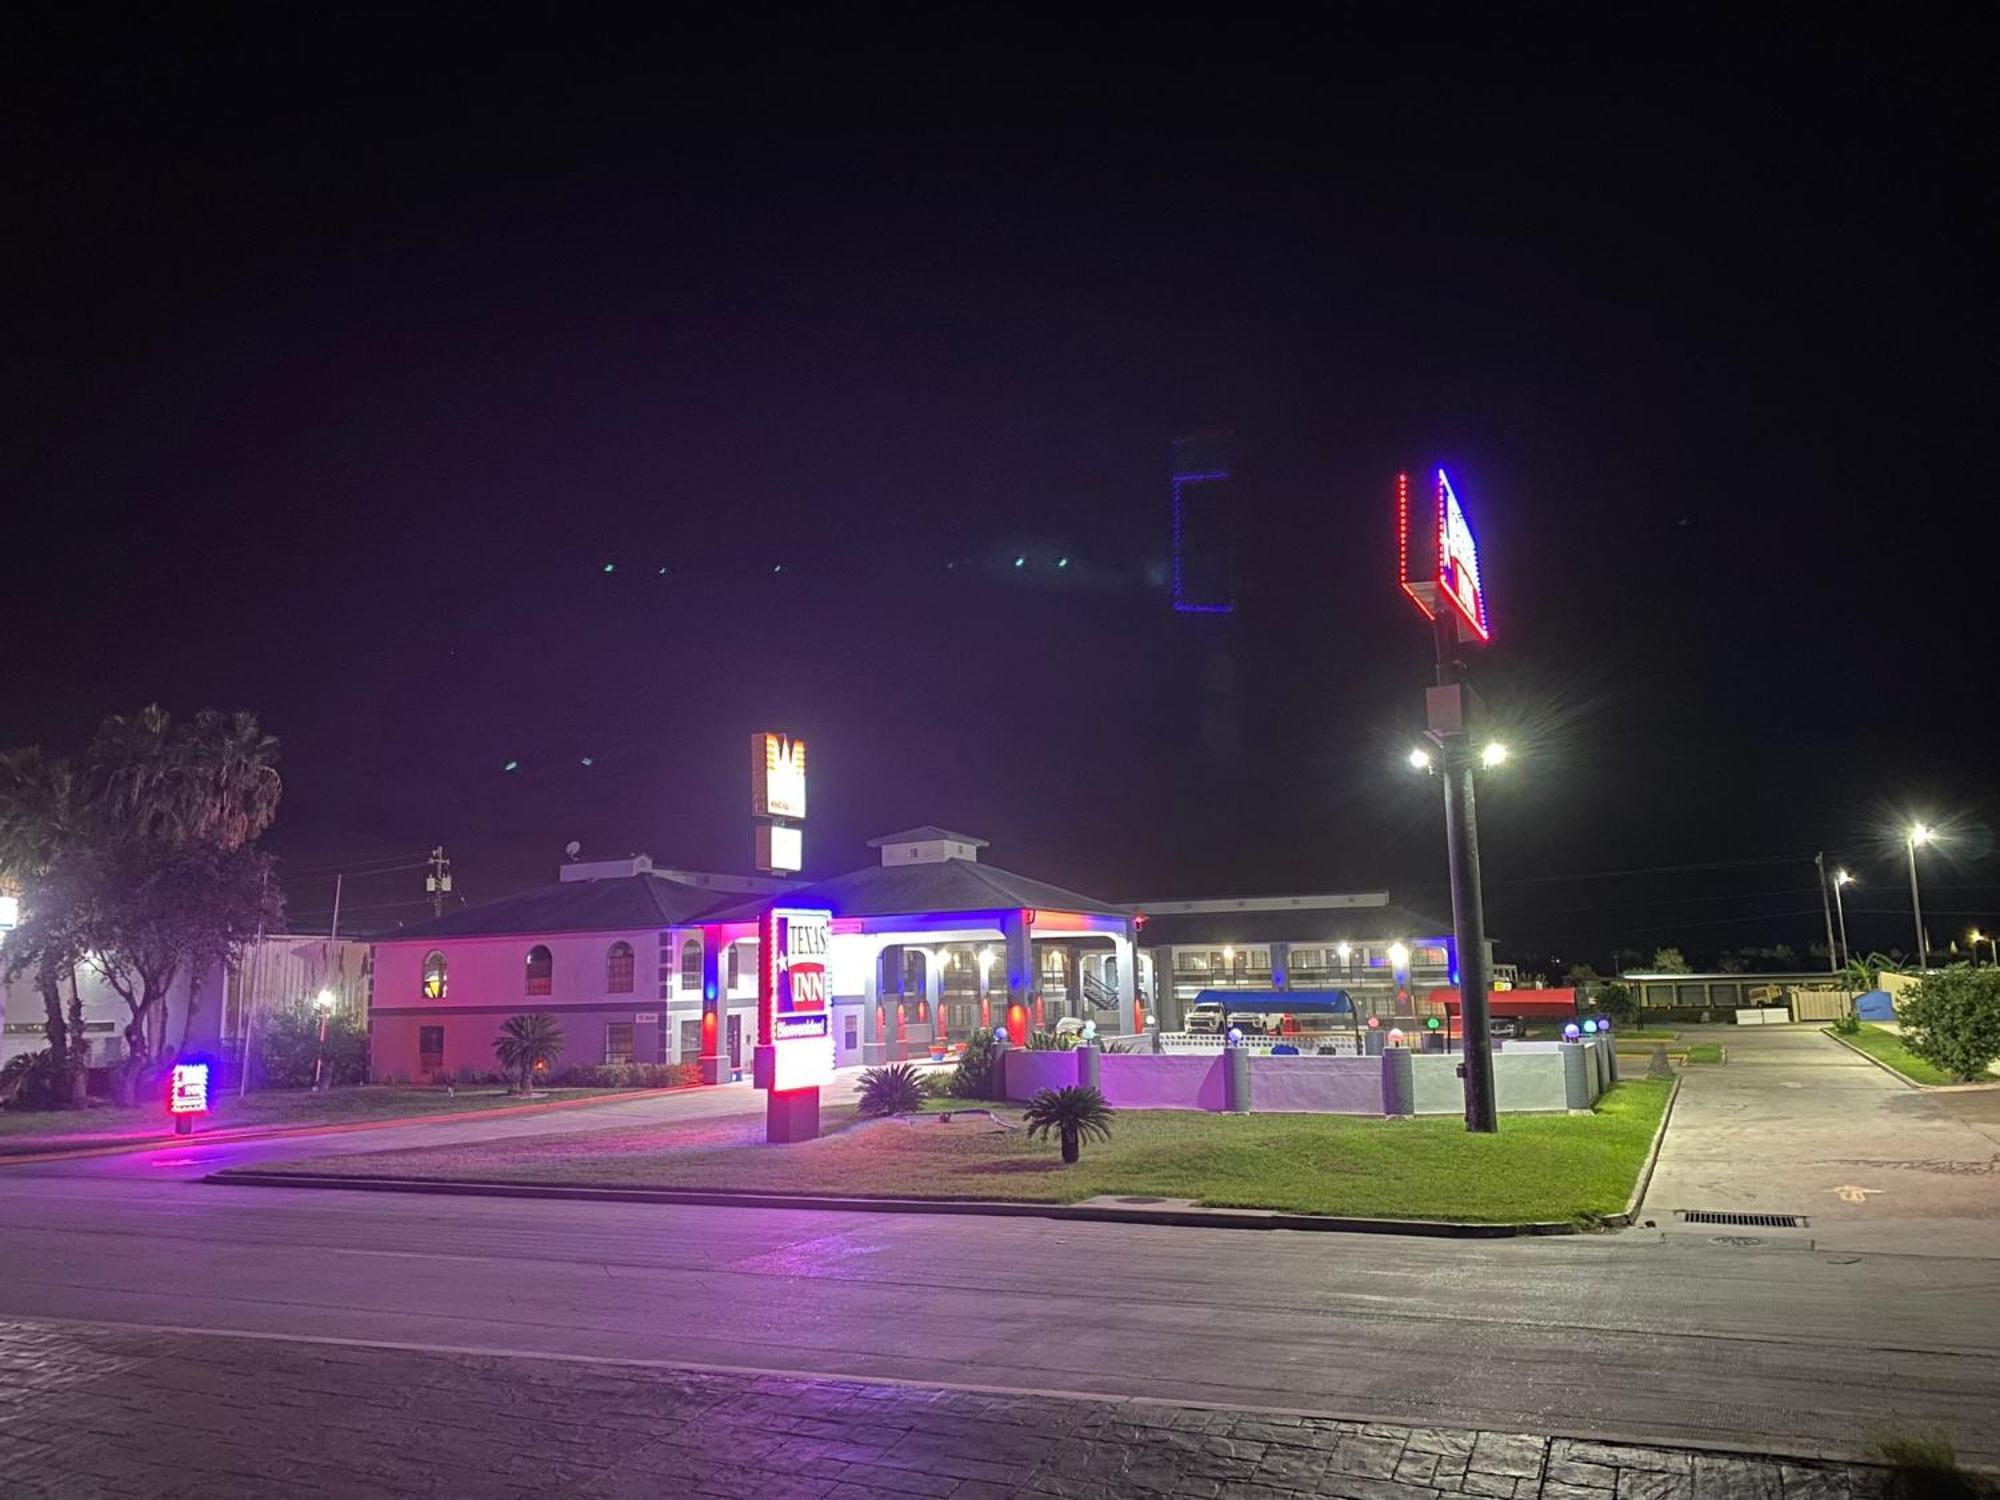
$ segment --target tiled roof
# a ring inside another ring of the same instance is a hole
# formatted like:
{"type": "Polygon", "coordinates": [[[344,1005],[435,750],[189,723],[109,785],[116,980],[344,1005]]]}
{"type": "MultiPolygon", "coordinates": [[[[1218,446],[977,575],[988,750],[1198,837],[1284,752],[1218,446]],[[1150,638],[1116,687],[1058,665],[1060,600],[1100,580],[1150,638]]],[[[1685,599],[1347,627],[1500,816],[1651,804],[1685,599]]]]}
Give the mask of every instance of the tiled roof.
{"type": "Polygon", "coordinates": [[[896,833],[869,839],[866,844],[872,848],[881,848],[890,845],[924,842],[952,841],[980,848],[988,847],[988,841],[968,835],[947,830],[934,825],[923,825],[896,833]]]}
{"type": "Polygon", "coordinates": [[[758,898],[710,913],[713,920],[749,921],[771,904],[827,908],[837,917],[855,917],[990,911],[1026,908],[1125,916],[1126,908],[971,860],[947,860],[942,862],[870,867],[785,892],[781,898],[758,898]]]}
{"type": "Polygon", "coordinates": [[[741,901],[741,893],[720,893],[649,874],[593,880],[551,883],[380,935],[381,942],[473,936],[626,930],[682,924],[723,902],[741,901]]]}

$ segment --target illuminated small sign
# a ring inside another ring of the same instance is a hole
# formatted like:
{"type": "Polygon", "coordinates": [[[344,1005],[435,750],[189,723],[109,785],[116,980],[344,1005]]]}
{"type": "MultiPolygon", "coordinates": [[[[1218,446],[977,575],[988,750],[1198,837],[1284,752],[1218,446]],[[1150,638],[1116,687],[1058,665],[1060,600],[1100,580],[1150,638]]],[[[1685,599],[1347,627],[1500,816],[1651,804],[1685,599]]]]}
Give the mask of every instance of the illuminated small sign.
{"type": "Polygon", "coordinates": [[[1446,601],[1479,641],[1490,640],[1490,628],[1479,563],[1477,539],[1444,470],[1436,472],[1434,535],[1428,538],[1414,534],[1408,474],[1397,476],[1399,585],[1427,618],[1433,618],[1446,601]]]}
{"type": "Polygon", "coordinates": [[[802,830],[794,826],[778,824],[759,824],[756,830],[756,865],[759,870],[775,873],[796,873],[802,869],[802,830]]]}
{"type": "Polygon", "coordinates": [[[760,943],[763,959],[759,990],[758,1073],[757,1084],[774,1092],[817,1087],[832,1081],[834,1049],[830,1020],[829,966],[832,919],[829,911],[774,908],[760,919],[760,943]]]}
{"type": "Polygon", "coordinates": [[[775,732],[758,732],[751,735],[752,814],[761,817],[804,819],[806,815],[806,742],[775,732]]]}
{"type": "Polygon", "coordinates": [[[210,1069],[207,1063],[177,1063],[172,1067],[170,1077],[169,1112],[175,1116],[201,1114],[209,1111],[209,1087],[210,1069]]]}
{"type": "Polygon", "coordinates": [[[12,895],[0,894],[0,931],[10,930],[19,924],[19,898],[12,895]]]}

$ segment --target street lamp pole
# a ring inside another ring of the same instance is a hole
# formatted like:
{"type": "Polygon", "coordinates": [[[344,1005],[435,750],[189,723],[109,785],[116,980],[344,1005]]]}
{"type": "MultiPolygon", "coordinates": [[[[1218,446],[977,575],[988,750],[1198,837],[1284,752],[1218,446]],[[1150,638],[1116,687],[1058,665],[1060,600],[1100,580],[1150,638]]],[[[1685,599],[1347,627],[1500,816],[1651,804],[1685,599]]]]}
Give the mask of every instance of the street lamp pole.
{"type": "Polygon", "coordinates": [[[1854,877],[1848,872],[1843,869],[1836,871],[1833,881],[1833,893],[1838,923],[1840,948],[1843,965],[1851,961],[1851,951],[1845,926],[1844,913],[1844,904],[1841,893],[1843,885],[1854,882],[1854,877]]]}
{"type": "Polygon", "coordinates": [[[1916,851],[1919,846],[1928,842],[1932,831],[1922,823],[1912,824],[1906,840],[1914,917],[1918,947],[1920,969],[1927,970],[1929,966],[1927,941],[1922,920],[1916,851]]]}
{"type": "Polygon", "coordinates": [[[1820,890],[1827,941],[1830,973],[1838,972],[1840,966],[1835,947],[1833,918],[1828,898],[1827,881],[1823,851],[1814,856],[1820,890]]]}
{"type": "Polygon", "coordinates": [[[1469,687],[1463,682],[1457,647],[1457,634],[1450,612],[1441,605],[1434,616],[1438,685],[1430,691],[1429,733],[1439,747],[1445,803],[1451,897],[1459,973],[1463,1048],[1462,1061],[1466,1129],[1477,1134],[1498,1132],[1488,1007],[1490,968],[1485,936],[1476,809],[1469,687]]]}

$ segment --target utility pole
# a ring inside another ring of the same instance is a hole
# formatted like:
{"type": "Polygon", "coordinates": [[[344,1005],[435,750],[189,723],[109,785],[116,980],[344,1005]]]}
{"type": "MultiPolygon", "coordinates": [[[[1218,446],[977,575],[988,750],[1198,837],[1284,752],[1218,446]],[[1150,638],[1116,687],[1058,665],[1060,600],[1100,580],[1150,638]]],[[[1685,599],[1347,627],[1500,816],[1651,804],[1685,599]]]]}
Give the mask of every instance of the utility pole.
{"type": "Polygon", "coordinates": [[[1826,873],[1824,865],[1824,851],[1816,854],[1814,863],[1816,867],[1825,923],[1830,973],[1838,973],[1840,966],[1835,945],[1833,919],[1828,894],[1826,873]]]}
{"type": "Polygon", "coordinates": [[[452,891],[452,879],[449,860],[442,845],[434,847],[429,856],[426,889],[432,902],[434,917],[441,916],[447,895],[452,891]]]}
{"type": "Polygon", "coordinates": [[[1458,658],[1456,626],[1452,614],[1440,607],[1434,615],[1438,685],[1427,693],[1428,734],[1439,746],[1444,788],[1449,867],[1463,1032],[1463,1058],[1459,1070],[1463,1076],[1466,1129],[1480,1134],[1498,1131],[1488,1007],[1491,978],[1484,927],[1474,775],[1476,757],[1471,736],[1474,699],[1458,658]]]}

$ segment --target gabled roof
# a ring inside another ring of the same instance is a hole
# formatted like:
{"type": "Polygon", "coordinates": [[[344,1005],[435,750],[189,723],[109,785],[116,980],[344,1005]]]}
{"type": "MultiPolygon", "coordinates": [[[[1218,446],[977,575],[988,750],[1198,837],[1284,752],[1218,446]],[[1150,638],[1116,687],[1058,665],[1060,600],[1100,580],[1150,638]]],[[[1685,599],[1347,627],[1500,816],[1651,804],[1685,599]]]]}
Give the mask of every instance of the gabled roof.
{"type": "Polygon", "coordinates": [[[1300,910],[1170,913],[1149,917],[1139,929],[1138,945],[1143,948],[1207,944],[1217,946],[1273,941],[1310,945],[1316,942],[1381,942],[1451,934],[1452,923],[1393,904],[1385,906],[1300,910]]]}
{"type": "Polygon", "coordinates": [[[823,907],[837,918],[975,912],[1028,908],[1120,916],[1129,915],[1124,907],[970,860],[947,860],[942,862],[870,867],[785,892],[781,897],[758,899],[710,912],[708,920],[750,921],[771,905],[823,907]]]}
{"type": "Polygon", "coordinates": [[[873,848],[881,848],[886,846],[920,842],[951,841],[970,845],[976,848],[988,847],[988,841],[968,835],[947,830],[934,825],[923,825],[900,832],[869,839],[866,846],[873,848]]]}
{"type": "Polygon", "coordinates": [[[547,884],[381,935],[380,942],[491,935],[523,935],[658,928],[685,923],[723,901],[741,900],[740,893],[720,893],[651,874],[547,884]]]}

